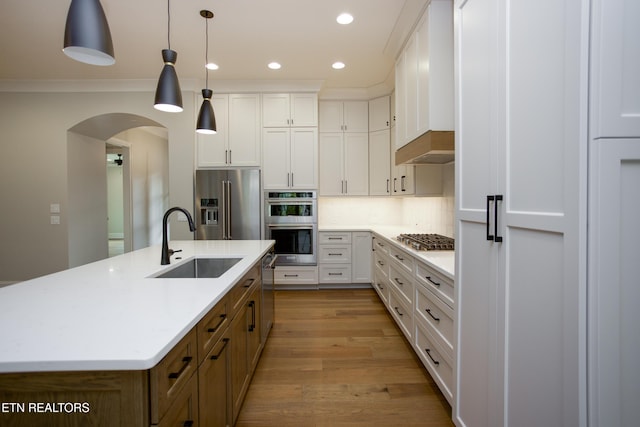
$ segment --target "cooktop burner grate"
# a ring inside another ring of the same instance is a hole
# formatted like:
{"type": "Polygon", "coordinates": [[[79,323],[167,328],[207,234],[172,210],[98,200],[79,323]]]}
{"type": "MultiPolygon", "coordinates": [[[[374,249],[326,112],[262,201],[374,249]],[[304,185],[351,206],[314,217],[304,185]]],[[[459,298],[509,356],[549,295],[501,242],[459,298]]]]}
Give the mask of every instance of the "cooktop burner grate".
{"type": "Polygon", "coordinates": [[[433,250],[454,250],[454,239],[452,238],[436,234],[402,234],[397,236],[397,240],[413,248],[420,251],[424,250],[428,251],[433,250]]]}

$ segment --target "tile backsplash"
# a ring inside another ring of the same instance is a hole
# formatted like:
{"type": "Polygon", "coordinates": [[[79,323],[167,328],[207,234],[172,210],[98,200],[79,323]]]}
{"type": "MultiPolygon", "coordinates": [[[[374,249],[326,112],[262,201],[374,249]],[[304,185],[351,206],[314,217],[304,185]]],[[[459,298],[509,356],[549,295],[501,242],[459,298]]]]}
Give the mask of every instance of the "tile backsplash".
{"type": "Polygon", "coordinates": [[[409,229],[426,233],[435,233],[454,237],[454,199],[453,164],[444,166],[445,170],[443,174],[443,196],[437,197],[319,197],[319,225],[324,226],[337,225],[341,226],[364,225],[394,225],[405,226],[409,229]]]}

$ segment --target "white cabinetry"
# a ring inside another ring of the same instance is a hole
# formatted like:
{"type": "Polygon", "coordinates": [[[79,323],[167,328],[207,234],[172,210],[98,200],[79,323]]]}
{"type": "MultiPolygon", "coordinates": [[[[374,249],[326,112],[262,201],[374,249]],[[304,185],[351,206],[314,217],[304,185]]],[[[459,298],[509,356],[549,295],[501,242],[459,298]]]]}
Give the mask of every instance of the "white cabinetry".
{"type": "Polygon", "coordinates": [[[400,248],[396,243],[375,234],[372,239],[373,255],[373,286],[390,313],[422,362],[448,401],[453,402],[454,345],[455,341],[454,321],[455,317],[453,298],[454,288],[453,280],[440,273],[423,261],[400,248]]]}
{"type": "Polygon", "coordinates": [[[320,231],[319,236],[319,254],[318,258],[319,284],[323,287],[334,285],[342,287],[347,284],[354,284],[371,283],[371,232],[333,231],[320,231]]]}
{"type": "Polygon", "coordinates": [[[368,117],[368,101],[319,101],[319,132],[369,132],[368,117]]]}
{"type": "Polygon", "coordinates": [[[317,128],[263,128],[263,183],[264,189],[317,189],[318,175],[317,163],[318,141],[317,128]]]}
{"type": "Polygon", "coordinates": [[[637,330],[640,320],[638,308],[640,301],[638,242],[640,238],[640,133],[640,43],[640,29],[637,24],[640,17],[640,2],[627,0],[597,0],[591,2],[593,13],[590,102],[592,114],[590,126],[589,157],[589,192],[588,309],[588,418],[590,427],[621,427],[635,425],[640,417],[640,336],[637,330]]]}
{"type": "Polygon", "coordinates": [[[390,113],[390,96],[383,96],[369,101],[369,195],[373,196],[386,195],[391,195],[391,171],[392,153],[390,150],[390,134],[391,130],[390,113]]]}
{"type": "Polygon", "coordinates": [[[584,341],[580,305],[584,295],[580,287],[580,207],[585,199],[580,181],[585,157],[584,133],[586,73],[580,69],[587,61],[585,34],[588,1],[553,1],[459,0],[455,4],[457,122],[456,127],[456,326],[456,394],[453,406],[454,422],[461,426],[580,426],[583,394],[580,351],[584,341]]]}
{"type": "Polygon", "coordinates": [[[391,143],[390,147],[391,151],[391,159],[392,163],[391,168],[391,195],[396,196],[403,196],[415,194],[415,166],[403,164],[399,165],[395,165],[395,156],[396,152],[395,147],[395,132],[391,131],[391,143]]]}
{"type": "Polygon", "coordinates": [[[349,132],[320,132],[319,145],[319,192],[321,196],[368,195],[369,174],[368,169],[368,132],[353,133],[349,132]]]}
{"type": "Polygon", "coordinates": [[[417,26],[397,60],[395,73],[396,118],[396,148],[403,146],[416,137],[428,131],[452,131],[454,126],[453,91],[453,37],[452,0],[431,0],[417,26]]]}
{"type": "Polygon", "coordinates": [[[196,165],[201,168],[215,167],[260,166],[260,94],[226,94],[213,96],[212,103],[216,117],[217,133],[213,135],[203,134],[197,134],[196,165]]]}
{"type": "Polygon", "coordinates": [[[285,93],[281,94],[263,94],[262,98],[263,106],[263,127],[318,127],[318,105],[317,94],[313,93],[296,93],[290,94],[285,93]]]}
{"type": "Polygon", "coordinates": [[[382,97],[376,98],[369,101],[369,132],[379,131],[391,128],[390,117],[390,96],[384,96],[382,97]]]}

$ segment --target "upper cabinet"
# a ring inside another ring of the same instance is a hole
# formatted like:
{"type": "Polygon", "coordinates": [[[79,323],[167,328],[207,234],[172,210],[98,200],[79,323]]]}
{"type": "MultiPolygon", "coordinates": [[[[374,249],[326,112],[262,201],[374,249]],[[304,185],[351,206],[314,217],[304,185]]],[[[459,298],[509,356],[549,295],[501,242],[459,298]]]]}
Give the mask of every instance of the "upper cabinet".
{"type": "Polygon", "coordinates": [[[396,138],[396,148],[401,147],[427,131],[452,131],[454,127],[453,39],[452,0],[431,0],[417,26],[397,59],[395,72],[396,138]]]}
{"type": "Polygon", "coordinates": [[[319,128],[319,132],[369,132],[368,115],[368,101],[320,101],[319,106],[320,123],[319,128]]]}
{"type": "Polygon", "coordinates": [[[314,127],[318,126],[318,105],[317,94],[313,93],[300,93],[288,94],[263,94],[262,100],[263,106],[262,113],[263,123],[263,127],[314,127]]]}
{"type": "Polygon", "coordinates": [[[640,137],[640,59],[640,28],[637,24],[640,13],[640,2],[628,0],[617,0],[613,1],[594,1],[593,40],[593,61],[598,65],[592,67],[593,85],[593,134],[593,138],[640,137]]]}
{"type": "Polygon", "coordinates": [[[196,166],[200,168],[217,167],[260,166],[260,94],[226,94],[213,96],[212,103],[216,117],[217,133],[213,135],[197,134],[196,166]]]}
{"type": "Polygon", "coordinates": [[[369,131],[372,132],[388,129],[391,127],[390,118],[390,96],[383,96],[369,101],[369,131]]]}

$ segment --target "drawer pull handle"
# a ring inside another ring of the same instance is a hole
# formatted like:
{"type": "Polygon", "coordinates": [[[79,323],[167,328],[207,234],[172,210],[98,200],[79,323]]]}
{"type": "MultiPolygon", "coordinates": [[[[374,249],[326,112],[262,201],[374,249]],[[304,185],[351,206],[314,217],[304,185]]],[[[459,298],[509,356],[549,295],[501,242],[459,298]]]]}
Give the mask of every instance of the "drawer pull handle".
{"type": "Polygon", "coordinates": [[[251,308],[252,321],[248,328],[248,332],[253,332],[256,326],[256,302],[252,300],[248,303],[248,307],[251,308]]]}
{"type": "Polygon", "coordinates": [[[397,306],[395,307],[394,308],[398,315],[403,316],[403,314],[399,309],[397,306]]]}
{"type": "Polygon", "coordinates": [[[219,316],[220,318],[220,320],[216,326],[212,328],[208,328],[207,332],[211,333],[215,333],[218,329],[224,322],[226,318],[226,314],[223,314],[219,316]]]}
{"type": "Polygon", "coordinates": [[[298,277],[298,274],[285,274],[284,277],[298,277]]]}
{"type": "Polygon", "coordinates": [[[344,254],[340,253],[328,253],[329,256],[341,256],[344,254]]]}
{"type": "Polygon", "coordinates": [[[342,237],[328,237],[328,240],[343,240],[342,237]]]}
{"type": "Polygon", "coordinates": [[[426,311],[435,321],[439,322],[440,320],[440,318],[436,317],[432,314],[431,309],[426,309],[426,311]]]}
{"type": "Polygon", "coordinates": [[[195,422],[191,420],[187,420],[183,423],[183,427],[193,427],[194,423],[195,422]]]}
{"type": "Polygon", "coordinates": [[[398,279],[399,278],[394,278],[394,280],[398,285],[402,286],[405,284],[398,279]]]}
{"type": "Polygon", "coordinates": [[[168,378],[171,379],[175,379],[179,378],[189,365],[193,358],[194,357],[188,356],[182,358],[183,365],[178,372],[169,373],[168,378]]]}
{"type": "Polygon", "coordinates": [[[342,276],[342,273],[330,273],[332,272],[328,273],[329,276],[342,276]]]}
{"type": "Polygon", "coordinates": [[[244,285],[244,288],[248,288],[251,287],[251,286],[255,280],[254,278],[251,278],[244,282],[247,283],[249,283],[244,285]]]}
{"type": "Polygon", "coordinates": [[[430,352],[430,349],[426,348],[428,349],[425,349],[426,354],[427,354],[432,361],[436,366],[439,365],[440,362],[434,359],[430,352]]]}
{"type": "Polygon", "coordinates": [[[398,255],[394,255],[398,260],[403,261],[404,261],[404,258],[398,255]]]}
{"type": "Polygon", "coordinates": [[[442,285],[441,284],[432,280],[431,276],[425,276],[425,277],[429,282],[438,287],[442,285]]]}
{"type": "Polygon", "coordinates": [[[230,339],[228,338],[223,338],[223,340],[224,344],[222,346],[220,350],[216,355],[212,355],[210,359],[213,360],[217,360],[222,354],[224,350],[230,339]]]}

